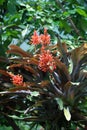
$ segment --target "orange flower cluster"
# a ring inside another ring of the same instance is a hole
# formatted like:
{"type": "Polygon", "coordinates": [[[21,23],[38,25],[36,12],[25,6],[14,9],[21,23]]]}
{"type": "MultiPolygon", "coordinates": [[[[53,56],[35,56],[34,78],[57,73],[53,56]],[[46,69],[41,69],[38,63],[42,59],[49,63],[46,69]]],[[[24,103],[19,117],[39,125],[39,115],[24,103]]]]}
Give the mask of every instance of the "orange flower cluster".
{"type": "Polygon", "coordinates": [[[50,44],[50,35],[48,35],[47,30],[48,29],[44,29],[44,34],[41,34],[40,39],[41,39],[41,43],[44,45],[50,44]]]}
{"type": "Polygon", "coordinates": [[[42,44],[42,45],[46,45],[50,43],[50,36],[47,32],[47,29],[44,29],[44,34],[38,35],[35,29],[33,36],[32,34],[31,39],[31,43],[35,45],[42,44]]]}
{"type": "Polygon", "coordinates": [[[32,34],[31,39],[31,43],[35,45],[40,44],[40,38],[35,29],[33,36],[32,34]]]}
{"type": "Polygon", "coordinates": [[[52,72],[55,68],[56,70],[56,65],[53,57],[49,50],[46,50],[46,47],[49,43],[50,45],[50,36],[47,32],[47,31],[46,27],[44,30],[44,34],[38,35],[36,31],[34,31],[34,33],[31,38],[31,43],[35,45],[39,44],[43,45],[41,47],[41,53],[39,59],[39,64],[38,65],[39,69],[45,72],[49,71],[52,72]]]}
{"type": "Polygon", "coordinates": [[[24,76],[17,74],[19,75],[10,74],[10,75],[12,79],[12,83],[17,86],[24,86],[23,77],[24,76]]]}
{"type": "Polygon", "coordinates": [[[38,64],[39,68],[40,69],[45,72],[48,71],[52,72],[55,68],[56,70],[56,65],[53,57],[49,50],[46,51],[45,49],[42,53],[43,54],[40,54],[39,66],[38,64]]]}

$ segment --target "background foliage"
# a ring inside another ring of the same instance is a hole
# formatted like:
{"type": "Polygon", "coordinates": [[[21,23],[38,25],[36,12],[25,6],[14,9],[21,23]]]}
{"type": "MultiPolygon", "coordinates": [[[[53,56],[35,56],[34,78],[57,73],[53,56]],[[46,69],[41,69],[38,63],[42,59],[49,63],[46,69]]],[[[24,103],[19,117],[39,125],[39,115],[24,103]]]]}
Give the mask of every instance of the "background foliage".
{"type": "Polygon", "coordinates": [[[83,38],[83,39],[87,39],[86,34],[87,36],[87,1],[85,0],[74,0],[76,1],[70,0],[61,0],[62,7],[58,4],[57,0],[14,0],[1,0],[0,3],[0,47],[0,54],[3,54],[4,56],[4,52],[7,48],[10,43],[18,44],[22,46],[23,48],[26,43],[25,50],[29,40],[29,39],[34,29],[38,29],[38,30],[42,31],[42,28],[46,27],[48,28],[51,35],[54,39],[56,33],[60,35],[62,39],[67,39],[72,41],[79,37],[78,36],[73,28],[68,18],[71,17],[75,25],[78,29],[80,34],[83,38]]]}

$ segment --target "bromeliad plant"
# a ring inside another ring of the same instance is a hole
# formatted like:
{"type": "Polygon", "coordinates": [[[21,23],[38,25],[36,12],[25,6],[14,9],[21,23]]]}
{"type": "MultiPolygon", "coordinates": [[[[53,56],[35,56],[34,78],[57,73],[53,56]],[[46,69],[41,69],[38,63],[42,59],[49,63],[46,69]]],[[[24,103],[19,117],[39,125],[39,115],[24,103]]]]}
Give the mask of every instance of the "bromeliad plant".
{"type": "MultiPolygon", "coordinates": [[[[44,29],[44,34],[39,35],[36,30],[31,37],[30,44],[33,44],[35,48],[33,52],[26,52],[17,46],[11,44],[6,54],[10,54],[7,58],[1,57],[0,60],[3,66],[0,70],[0,107],[0,113],[7,119],[17,119],[22,120],[28,122],[32,122],[31,125],[32,128],[37,124],[41,125],[44,130],[68,130],[72,129],[73,130],[77,128],[82,129],[86,128],[87,122],[87,102],[86,104],[87,96],[87,43],[83,43],[82,45],[70,51],[70,47],[65,43],[61,43],[60,40],[56,45],[52,45],[51,41],[50,36],[47,32],[47,29],[44,29]],[[12,58],[12,54],[14,54],[12,58]]],[[[13,127],[14,130],[15,130],[14,126],[10,123],[13,127]]]]}

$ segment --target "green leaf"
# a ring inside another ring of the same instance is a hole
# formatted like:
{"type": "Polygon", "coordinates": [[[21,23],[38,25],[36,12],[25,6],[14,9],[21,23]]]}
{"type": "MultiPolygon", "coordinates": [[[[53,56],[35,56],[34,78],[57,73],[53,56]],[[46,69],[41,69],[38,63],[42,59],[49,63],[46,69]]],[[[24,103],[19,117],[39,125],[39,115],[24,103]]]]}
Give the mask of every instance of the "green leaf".
{"type": "Polygon", "coordinates": [[[22,37],[24,38],[28,32],[28,25],[22,32],[22,37]]]}
{"type": "Polygon", "coordinates": [[[7,3],[8,10],[10,14],[15,14],[17,12],[16,7],[16,1],[14,0],[15,1],[11,0],[8,0],[8,5],[7,3]]]}
{"type": "Polygon", "coordinates": [[[31,96],[34,97],[32,96],[37,97],[39,94],[39,92],[35,91],[33,92],[31,92],[31,96]]]}
{"type": "Polygon", "coordinates": [[[69,109],[69,107],[65,108],[64,109],[64,115],[67,121],[70,121],[71,119],[71,115],[69,109]]]}
{"type": "Polygon", "coordinates": [[[59,105],[59,109],[62,110],[63,110],[63,102],[60,98],[56,98],[57,104],[59,105]]]}
{"type": "Polygon", "coordinates": [[[87,15],[85,11],[79,8],[76,9],[77,13],[78,13],[83,16],[86,17],[87,17],[87,15]]]}
{"type": "Polygon", "coordinates": [[[0,5],[2,5],[3,4],[5,0],[0,0],[0,5]]]}
{"type": "Polygon", "coordinates": [[[87,31],[87,18],[83,18],[85,19],[81,19],[80,23],[79,23],[84,31],[87,31]]]}
{"type": "Polygon", "coordinates": [[[12,130],[12,127],[10,126],[0,125],[0,130],[12,130]]]}

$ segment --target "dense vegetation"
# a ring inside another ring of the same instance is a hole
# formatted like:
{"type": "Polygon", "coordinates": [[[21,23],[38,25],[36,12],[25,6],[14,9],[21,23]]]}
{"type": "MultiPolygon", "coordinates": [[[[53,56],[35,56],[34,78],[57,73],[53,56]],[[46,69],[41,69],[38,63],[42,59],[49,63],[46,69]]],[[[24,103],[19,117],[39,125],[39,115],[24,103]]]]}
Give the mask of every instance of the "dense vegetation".
{"type": "MultiPolygon", "coordinates": [[[[1,50],[6,50],[9,44],[12,43],[17,43],[22,45],[24,43],[28,43],[29,41],[30,36],[35,28],[41,31],[45,27],[47,27],[49,30],[50,35],[52,35],[52,38],[55,37],[55,33],[59,34],[62,39],[65,39],[72,40],[77,38],[77,40],[80,38],[79,35],[84,39],[86,40],[87,39],[86,34],[87,36],[87,4],[86,0],[74,0],[76,1],[70,0],[66,0],[61,1],[61,5],[58,1],[59,0],[51,0],[53,1],[47,0],[5,0],[1,0],[0,3],[0,43],[2,47],[1,50]],[[4,45],[4,46],[2,45],[3,43],[4,45]]],[[[3,51],[0,51],[0,53],[3,53],[3,51]]]]}
{"type": "Polygon", "coordinates": [[[87,130],[87,41],[87,1],[85,0],[28,0],[0,0],[0,120],[0,129],[12,130],[77,130],[87,130]]]}

